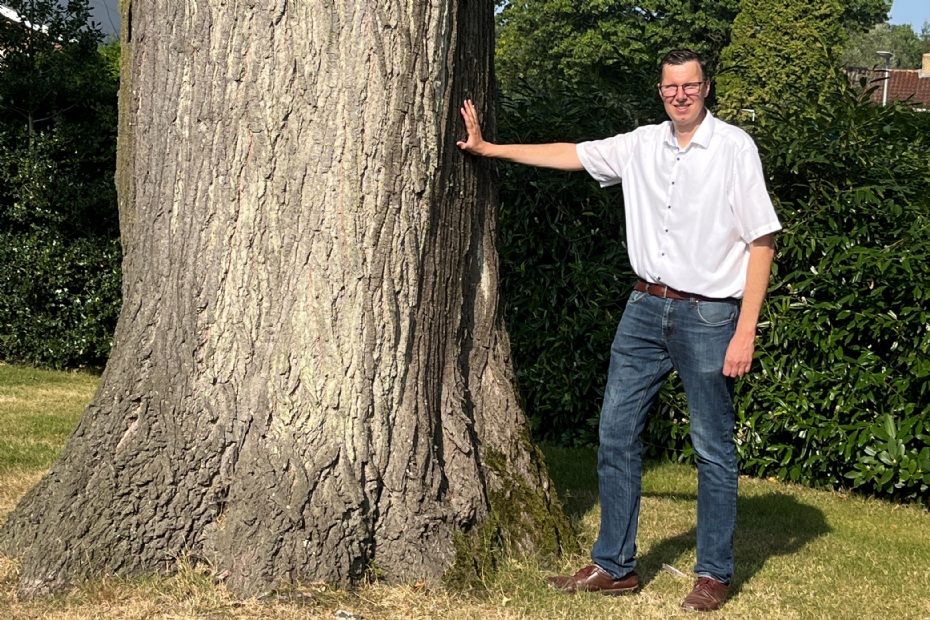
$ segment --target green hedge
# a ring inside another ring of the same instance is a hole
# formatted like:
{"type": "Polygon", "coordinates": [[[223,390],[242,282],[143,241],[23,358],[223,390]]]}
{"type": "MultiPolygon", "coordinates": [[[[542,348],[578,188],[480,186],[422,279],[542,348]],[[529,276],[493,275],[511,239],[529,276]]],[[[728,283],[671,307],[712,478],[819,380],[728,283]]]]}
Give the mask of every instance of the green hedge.
{"type": "Polygon", "coordinates": [[[821,486],[853,485],[871,493],[907,500],[930,498],[930,402],[927,379],[930,367],[930,116],[895,104],[886,108],[869,104],[862,92],[840,88],[828,99],[765,112],[755,132],[786,229],[780,236],[776,270],[761,332],[759,361],[762,371],[741,384],[739,433],[743,468],[748,472],[821,486]]]}
{"type": "Polygon", "coordinates": [[[120,273],[121,249],[118,241],[110,238],[88,238],[71,240],[46,231],[42,233],[20,234],[0,233],[0,264],[6,266],[0,272],[0,359],[38,366],[60,368],[64,367],[103,366],[109,353],[113,330],[120,308],[120,273]]]}
{"type": "MultiPolygon", "coordinates": [[[[567,444],[596,442],[598,407],[603,391],[609,348],[625,298],[632,286],[623,228],[622,195],[619,187],[602,190],[584,173],[565,173],[502,163],[499,168],[501,284],[518,380],[536,438],[567,444]]],[[[593,139],[634,128],[638,109],[618,99],[593,92],[583,96],[567,90],[517,95],[504,99],[499,117],[501,141],[525,143],[593,139]]]]}
{"type": "MultiPolygon", "coordinates": [[[[878,107],[839,83],[827,101],[797,101],[791,106],[764,113],[754,132],[785,229],[780,235],[771,292],[763,312],[755,372],[738,384],[738,433],[741,468],[748,473],[828,487],[855,485],[864,491],[902,499],[926,498],[930,474],[930,420],[925,376],[930,372],[930,313],[924,310],[930,291],[930,264],[927,260],[930,206],[930,150],[927,143],[930,115],[910,111],[901,106],[878,107]]],[[[583,173],[566,175],[508,165],[501,167],[501,258],[506,311],[522,393],[537,438],[571,444],[593,442],[612,336],[634,277],[628,266],[622,228],[622,197],[618,190],[601,191],[583,173]]],[[[616,101],[568,93],[523,94],[503,98],[500,135],[503,141],[554,141],[606,136],[632,127],[636,118],[648,115],[616,101]]],[[[676,378],[672,377],[648,423],[645,439],[648,454],[690,459],[687,408],[676,378]]]]}
{"type": "Polygon", "coordinates": [[[0,106],[0,266],[0,360],[57,368],[104,365],[120,308],[120,250],[118,238],[118,219],[114,181],[116,134],[116,80],[110,75],[97,84],[92,98],[63,109],[52,110],[41,122],[34,122],[32,133],[22,117],[0,106]]]}
{"type": "Polygon", "coordinates": [[[49,25],[47,34],[8,20],[0,20],[0,171],[0,307],[0,360],[52,367],[100,366],[105,363],[120,306],[120,257],[118,221],[114,180],[117,124],[118,72],[114,70],[120,52],[116,43],[100,48],[103,35],[88,19],[90,9],[87,0],[62,3],[51,0],[11,0],[7,3],[29,22],[49,25]]]}

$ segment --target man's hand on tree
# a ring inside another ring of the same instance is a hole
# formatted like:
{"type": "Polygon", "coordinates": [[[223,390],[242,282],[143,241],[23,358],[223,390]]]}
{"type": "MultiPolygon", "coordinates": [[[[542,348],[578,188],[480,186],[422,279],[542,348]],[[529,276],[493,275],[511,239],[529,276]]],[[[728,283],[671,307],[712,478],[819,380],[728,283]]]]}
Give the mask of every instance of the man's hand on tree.
{"type": "Polygon", "coordinates": [[[461,149],[475,155],[483,155],[483,148],[487,143],[483,140],[476,110],[471,100],[465,100],[464,104],[461,111],[465,124],[468,136],[466,141],[458,141],[457,144],[461,149]]]}

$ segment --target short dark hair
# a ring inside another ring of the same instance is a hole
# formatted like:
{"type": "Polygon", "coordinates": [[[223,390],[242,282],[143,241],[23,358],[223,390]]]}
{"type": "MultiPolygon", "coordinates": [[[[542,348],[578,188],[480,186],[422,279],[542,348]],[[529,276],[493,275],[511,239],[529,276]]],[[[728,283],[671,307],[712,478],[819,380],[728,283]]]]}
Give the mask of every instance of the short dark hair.
{"type": "Polygon", "coordinates": [[[660,63],[660,79],[665,66],[675,66],[682,65],[688,62],[697,62],[700,67],[703,79],[708,80],[709,78],[705,59],[698,53],[687,48],[678,48],[670,51],[664,55],[660,63]]]}

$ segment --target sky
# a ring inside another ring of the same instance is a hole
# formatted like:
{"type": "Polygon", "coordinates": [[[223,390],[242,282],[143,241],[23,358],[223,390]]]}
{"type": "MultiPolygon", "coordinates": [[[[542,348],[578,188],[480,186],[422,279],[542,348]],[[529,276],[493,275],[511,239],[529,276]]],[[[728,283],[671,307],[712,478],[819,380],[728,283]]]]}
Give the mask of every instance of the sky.
{"type": "MultiPolygon", "coordinates": [[[[118,35],[120,21],[118,7],[118,0],[89,0],[92,15],[91,19],[100,26],[101,31],[108,36],[114,36],[118,35]]],[[[930,2],[930,0],[919,0],[921,1],[930,2]]]]}
{"type": "Polygon", "coordinates": [[[920,33],[923,23],[926,21],[930,22],[930,0],[894,0],[890,14],[890,23],[895,24],[911,24],[915,32],[920,33]]]}

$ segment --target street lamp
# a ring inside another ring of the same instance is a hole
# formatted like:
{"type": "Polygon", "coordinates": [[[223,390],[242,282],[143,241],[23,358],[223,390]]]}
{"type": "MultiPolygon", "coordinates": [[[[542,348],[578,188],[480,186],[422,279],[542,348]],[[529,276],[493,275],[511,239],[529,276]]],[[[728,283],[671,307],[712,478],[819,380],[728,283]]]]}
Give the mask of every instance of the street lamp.
{"type": "Polygon", "coordinates": [[[891,59],[893,56],[893,52],[889,51],[877,51],[876,54],[885,59],[885,77],[883,91],[883,100],[882,102],[883,106],[887,106],[888,91],[890,76],[890,67],[891,59]]]}

